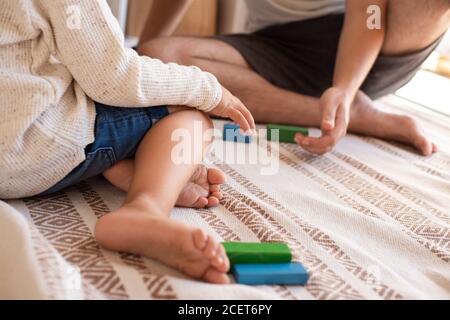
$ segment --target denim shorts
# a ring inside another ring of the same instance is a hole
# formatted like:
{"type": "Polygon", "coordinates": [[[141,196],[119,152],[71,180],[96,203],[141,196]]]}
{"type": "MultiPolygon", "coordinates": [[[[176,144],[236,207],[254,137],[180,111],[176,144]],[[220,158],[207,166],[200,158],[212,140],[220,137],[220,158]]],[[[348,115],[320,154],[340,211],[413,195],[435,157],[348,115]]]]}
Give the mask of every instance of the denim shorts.
{"type": "Polygon", "coordinates": [[[48,195],[62,190],[79,182],[101,174],[122,160],[130,159],[134,158],[136,152],[142,140],[149,130],[160,120],[169,114],[167,107],[131,108],[114,107],[95,102],[96,113],[95,134],[95,141],[85,148],[86,159],[71,172],[61,181],[40,195],[48,195]]]}

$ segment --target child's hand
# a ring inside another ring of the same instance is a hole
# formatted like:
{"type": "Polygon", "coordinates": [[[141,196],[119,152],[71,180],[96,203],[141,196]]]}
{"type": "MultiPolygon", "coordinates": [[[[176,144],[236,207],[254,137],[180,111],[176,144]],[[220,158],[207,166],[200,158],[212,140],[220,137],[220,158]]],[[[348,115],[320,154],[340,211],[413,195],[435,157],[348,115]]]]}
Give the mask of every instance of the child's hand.
{"type": "Polygon", "coordinates": [[[236,97],[229,92],[226,88],[222,87],[222,99],[218,105],[209,113],[216,116],[228,118],[232,120],[240,126],[241,130],[245,133],[250,134],[254,133],[255,127],[255,122],[253,117],[250,112],[242,102],[236,97]]]}

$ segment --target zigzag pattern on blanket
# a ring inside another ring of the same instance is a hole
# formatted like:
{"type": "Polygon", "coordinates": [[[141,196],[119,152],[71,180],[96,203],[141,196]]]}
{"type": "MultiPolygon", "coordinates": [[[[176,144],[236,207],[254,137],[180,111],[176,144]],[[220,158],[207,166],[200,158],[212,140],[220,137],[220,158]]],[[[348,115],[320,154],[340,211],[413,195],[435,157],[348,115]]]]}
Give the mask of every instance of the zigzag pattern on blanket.
{"type": "Polygon", "coordinates": [[[257,174],[259,168],[252,165],[231,165],[211,156],[209,162],[225,172],[229,178],[223,189],[225,196],[220,207],[212,209],[174,209],[173,217],[182,222],[200,226],[221,241],[285,241],[293,251],[295,260],[303,263],[310,273],[310,282],[304,287],[267,286],[254,288],[230,286],[214,286],[187,279],[153,261],[131,254],[106,252],[96,244],[92,231],[97,219],[119,206],[124,197],[123,193],[111,187],[102,179],[94,179],[52,196],[11,202],[29,220],[34,242],[32,250],[38,258],[39,269],[48,291],[46,298],[71,298],[70,292],[60,289],[64,279],[64,267],[71,264],[78,271],[82,281],[76,295],[89,299],[201,299],[206,297],[232,299],[397,299],[450,298],[450,216],[447,210],[450,206],[450,155],[445,151],[429,159],[418,157],[407,148],[374,139],[349,136],[343,140],[335,151],[323,157],[316,157],[300,150],[294,145],[279,145],[280,170],[276,176],[266,177],[257,174]]]}
{"type": "MultiPolygon", "coordinates": [[[[116,271],[100,249],[91,232],[88,226],[84,221],[77,208],[69,197],[64,191],[60,193],[46,197],[29,199],[24,201],[26,205],[34,225],[45,238],[52,247],[70,264],[77,267],[81,275],[86,281],[100,292],[105,298],[116,299],[127,299],[128,297],[123,284],[116,271]]],[[[38,255],[38,258],[45,262],[44,257],[38,255]]]]}

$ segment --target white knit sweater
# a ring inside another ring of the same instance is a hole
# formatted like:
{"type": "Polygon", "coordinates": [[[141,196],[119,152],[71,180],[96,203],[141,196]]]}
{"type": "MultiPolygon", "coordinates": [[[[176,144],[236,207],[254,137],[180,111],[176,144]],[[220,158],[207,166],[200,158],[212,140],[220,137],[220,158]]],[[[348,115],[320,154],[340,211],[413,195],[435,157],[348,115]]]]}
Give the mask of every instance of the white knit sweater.
{"type": "Polygon", "coordinates": [[[84,148],[94,140],[95,109],[93,100],[109,105],[127,107],[142,107],[162,105],[185,105],[208,111],[219,103],[222,93],[220,85],[215,77],[196,68],[163,63],[158,60],[139,56],[135,51],[125,48],[123,35],[105,0],[1,0],[0,9],[0,198],[4,199],[25,197],[39,194],[56,184],[85,159],[84,148]]]}

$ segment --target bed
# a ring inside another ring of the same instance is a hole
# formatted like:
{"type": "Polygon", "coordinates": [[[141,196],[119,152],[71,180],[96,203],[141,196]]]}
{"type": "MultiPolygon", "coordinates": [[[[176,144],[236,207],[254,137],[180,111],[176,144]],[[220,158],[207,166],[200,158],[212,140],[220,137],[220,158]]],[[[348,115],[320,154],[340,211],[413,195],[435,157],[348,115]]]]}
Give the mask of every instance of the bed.
{"type": "MultiPolygon", "coordinates": [[[[229,164],[215,153],[208,156],[207,164],[221,169],[228,175],[224,190],[225,197],[218,209],[174,209],[173,218],[205,229],[220,241],[239,241],[286,242],[293,251],[295,260],[307,267],[310,279],[306,287],[266,286],[251,287],[234,284],[223,286],[212,285],[192,280],[152,260],[126,253],[109,252],[99,247],[93,236],[93,229],[97,219],[120,205],[125,195],[98,178],[80,184],[63,192],[47,197],[18,200],[0,204],[0,298],[67,299],[205,299],[317,299],[324,300],[347,299],[450,299],[450,122],[446,119],[397,97],[391,96],[379,102],[379,106],[401,113],[408,111],[421,119],[441,148],[441,152],[429,158],[420,157],[408,147],[371,138],[349,135],[328,155],[321,157],[313,156],[292,145],[285,144],[265,150],[278,160],[279,169],[277,175],[261,175],[262,165],[229,164]]],[[[220,150],[225,143],[217,139],[214,150],[220,150]]],[[[215,126],[221,129],[222,122],[216,121],[215,126]]]]}

